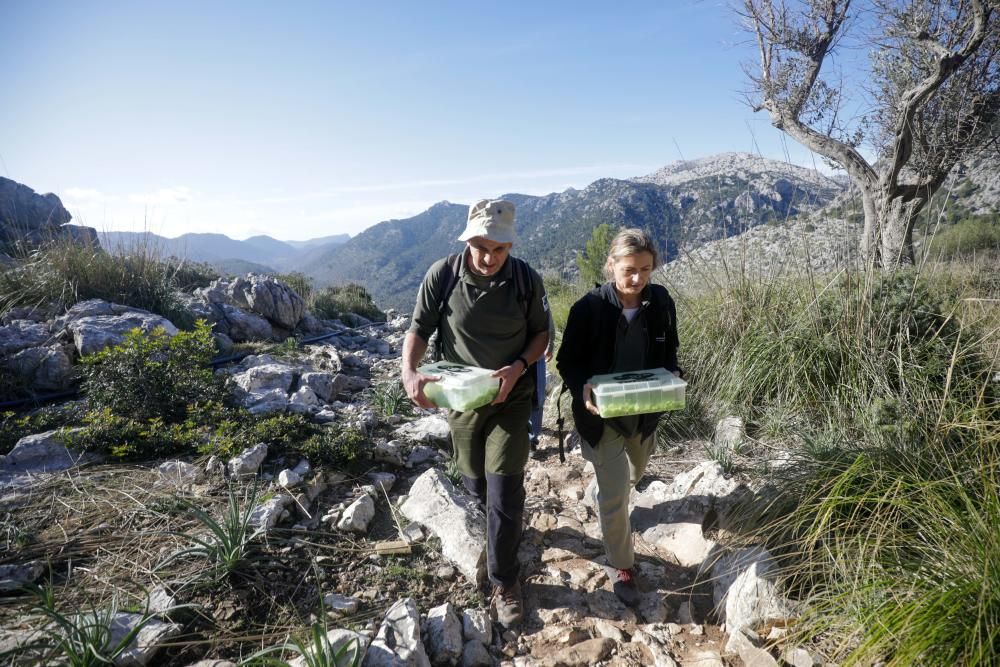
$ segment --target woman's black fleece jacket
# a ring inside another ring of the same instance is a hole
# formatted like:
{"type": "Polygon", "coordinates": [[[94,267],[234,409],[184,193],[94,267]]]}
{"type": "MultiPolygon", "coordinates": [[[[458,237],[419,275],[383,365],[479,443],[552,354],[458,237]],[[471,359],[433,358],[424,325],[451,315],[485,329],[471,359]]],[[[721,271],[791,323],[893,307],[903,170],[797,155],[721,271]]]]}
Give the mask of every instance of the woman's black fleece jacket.
{"type": "MultiPolygon", "coordinates": [[[[612,282],[596,288],[577,301],[571,308],[556,361],[558,370],[572,396],[572,410],[576,427],[586,443],[596,446],[603,434],[604,420],[586,410],[582,396],[583,386],[592,376],[611,372],[615,357],[616,331],[622,308],[612,282]]],[[[677,355],[678,341],[675,304],[665,288],[651,283],[642,292],[641,308],[645,318],[648,346],[646,353],[647,368],[661,367],[679,374],[677,355]]],[[[662,413],[640,415],[639,429],[644,438],[652,434],[662,413]]]]}

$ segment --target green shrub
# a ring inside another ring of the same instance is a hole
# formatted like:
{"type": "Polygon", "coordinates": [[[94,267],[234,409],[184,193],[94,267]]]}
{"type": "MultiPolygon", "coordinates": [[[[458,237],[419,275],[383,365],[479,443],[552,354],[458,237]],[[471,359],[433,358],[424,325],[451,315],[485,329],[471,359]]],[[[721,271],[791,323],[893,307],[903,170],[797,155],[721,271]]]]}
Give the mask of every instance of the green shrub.
{"type": "Polygon", "coordinates": [[[1000,251],[1000,214],[967,217],[952,225],[942,226],[931,239],[927,252],[932,257],[952,258],[984,251],[1000,251]]]}
{"type": "Polygon", "coordinates": [[[154,247],[141,244],[135,247],[107,252],[98,247],[83,246],[64,241],[35,250],[24,257],[12,268],[0,272],[0,313],[16,306],[33,306],[54,304],[65,309],[79,301],[96,298],[144,309],[162,315],[179,327],[190,328],[194,319],[178,297],[177,291],[207,285],[216,275],[209,267],[171,258],[162,260],[154,247]]]}
{"type": "Polygon", "coordinates": [[[619,230],[611,225],[604,223],[595,227],[590,238],[587,242],[584,251],[577,256],[576,261],[580,279],[584,285],[591,286],[596,283],[601,283],[605,282],[604,271],[612,240],[619,230]]]}
{"type": "Polygon", "coordinates": [[[320,427],[309,424],[301,415],[287,414],[256,416],[241,408],[228,408],[217,402],[189,404],[184,420],[168,423],[160,417],[138,419],[115,414],[108,408],[93,410],[83,417],[83,430],[67,435],[67,443],[75,449],[100,452],[114,458],[126,460],[142,460],[186,454],[216,455],[227,458],[261,442],[279,449],[289,449],[320,432],[320,427]]]}
{"type": "Polygon", "coordinates": [[[208,367],[215,350],[210,326],[200,321],[191,332],[180,332],[171,338],[161,327],[147,334],[138,329],[129,332],[122,344],[82,358],[84,377],[83,387],[91,407],[98,410],[106,408],[114,414],[141,421],[152,418],[160,418],[166,421],[177,421],[185,417],[188,405],[198,402],[221,400],[222,384],[208,367]]]}
{"type": "Polygon", "coordinates": [[[14,446],[21,437],[80,423],[83,418],[83,412],[77,403],[61,406],[55,406],[43,408],[29,414],[20,414],[9,411],[0,413],[0,455],[7,454],[14,446]]]}
{"type": "Polygon", "coordinates": [[[344,285],[327,287],[317,292],[313,296],[310,309],[316,317],[323,319],[335,319],[349,313],[353,313],[374,321],[385,321],[386,316],[376,305],[371,296],[363,286],[353,283],[349,283],[344,285]]]}
{"type": "Polygon", "coordinates": [[[364,435],[355,428],[328,427],[299,444],[292,445],[292,449],[312,461],[320,461],[336,468],[345,468],[358,459],[365,441],[364,435]]]}
{"type": "Polygon", "coordinates": [[[304,302],[309,303],[313,292],[312,279],[300,272],[294,272],[287,274],[281,274],[274,277],[284,283],[298,294],[302,298],[304,302]]]}

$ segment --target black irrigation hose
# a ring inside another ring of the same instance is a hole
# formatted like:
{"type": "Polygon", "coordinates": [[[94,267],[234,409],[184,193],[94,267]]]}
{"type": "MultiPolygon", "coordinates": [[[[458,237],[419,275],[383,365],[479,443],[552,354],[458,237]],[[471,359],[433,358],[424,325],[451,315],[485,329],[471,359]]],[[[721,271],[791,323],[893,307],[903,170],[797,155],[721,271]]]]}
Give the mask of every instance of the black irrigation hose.
{"type": "MultiPolygon", "coordinates": [[[[30,405],[40,406],[58,400],[78,397],[82,393],[79,389],[75,389],[49,394],[37,395],[27,398],[0,402],[0,411],[10,409],[17,409],[30,405]]],[[[377,325],[383,325],[383,322],[370,322],[366,324],[299,340],[299,345],[308,345],[323,340],[377,325]]],[[[237,354],[212,359],[208,365],[214,368],[250,356],[251,352],[242,352],[237,354]]]]}

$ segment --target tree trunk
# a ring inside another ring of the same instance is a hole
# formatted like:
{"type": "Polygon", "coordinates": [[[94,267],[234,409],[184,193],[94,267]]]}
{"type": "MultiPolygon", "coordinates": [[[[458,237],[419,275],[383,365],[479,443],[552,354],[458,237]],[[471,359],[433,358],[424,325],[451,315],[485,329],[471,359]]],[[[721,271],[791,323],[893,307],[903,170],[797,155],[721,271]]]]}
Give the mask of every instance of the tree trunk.
{"type": "Polygon", "coordinates": [[[918,215],[927,202],[927,196],[922,195],[906,197],[896,192],[886,192],[877,187],[869,190],[860,184],[865,218],[864,228],[860,242],[860,252],[867,266],[892,271],[902,266],[914,264],[915,259],[912,242],[912,231],[918,215]]]}
{"type": "Polygon", "coordinates": [[[920,196],[908,200],[898,195],[885,194],[879,205],[880,249],[881,268],[886,271],[892,271],[904,265],[913,265],[915,260],[912,242],[912,232],[915,221],[926,200],[920,196]]]}

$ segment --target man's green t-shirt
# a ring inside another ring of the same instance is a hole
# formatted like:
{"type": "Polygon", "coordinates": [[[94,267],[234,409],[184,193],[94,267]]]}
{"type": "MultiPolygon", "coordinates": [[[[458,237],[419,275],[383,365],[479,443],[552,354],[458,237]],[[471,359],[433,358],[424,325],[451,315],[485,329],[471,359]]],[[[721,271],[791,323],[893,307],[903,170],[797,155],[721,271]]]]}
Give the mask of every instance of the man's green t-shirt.
{"type": "Polygon", "coordinates": [[[514,278],[513,258],[509,257],[499,271],[491,277],[478,276],[467,269],[468,249],[467,249],[462,252],[458,281],[441,313],[438,312],[438,297],[445,288],[446,258],[435,262],[429,269],[420,287],[409,331],[414,332],[427,342],[441,322],[440,341],[443,360],[495,370],[511,363],[523,353],[528,341],[538,333],[548,330],[548,311],[543,282],[539,274],[530,267],[531,286],[522,288],[532,293],[526,316],[524,305],[520,300],[514,278]]]}

